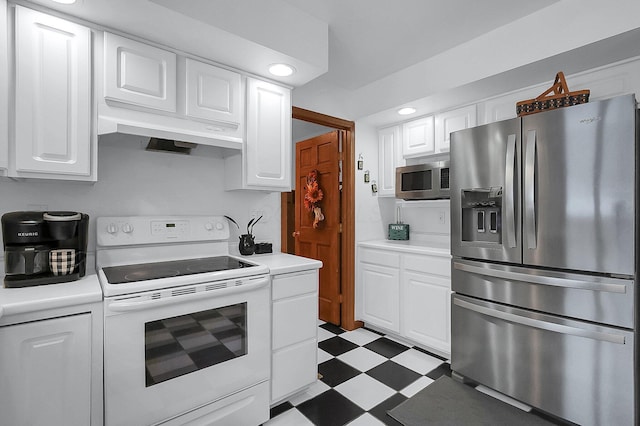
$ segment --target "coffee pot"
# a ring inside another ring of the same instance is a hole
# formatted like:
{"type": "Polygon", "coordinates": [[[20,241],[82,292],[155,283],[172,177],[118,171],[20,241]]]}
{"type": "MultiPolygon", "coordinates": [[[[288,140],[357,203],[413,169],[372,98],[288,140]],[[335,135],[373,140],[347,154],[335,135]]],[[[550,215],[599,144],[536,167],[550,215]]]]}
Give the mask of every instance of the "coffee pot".
{"type": "Polygon", "coordinates": [[[41,212],[21,211],[4,214],[1,219],[5,262],[5,287],[20,287],[74,281],[85,275],[86,269],[86,254],[89,216],[83,213],[64,211],[41,212]]]}

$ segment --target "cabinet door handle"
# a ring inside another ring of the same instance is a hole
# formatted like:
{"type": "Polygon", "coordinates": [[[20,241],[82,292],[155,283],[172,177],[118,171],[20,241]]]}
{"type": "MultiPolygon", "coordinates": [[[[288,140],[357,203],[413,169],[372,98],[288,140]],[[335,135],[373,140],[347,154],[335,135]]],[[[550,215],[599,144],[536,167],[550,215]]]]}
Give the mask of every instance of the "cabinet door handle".
{"type": "Polygon", "coordinates": [[[295,231],[293,232],[292,233],[292,237],[294,237],[294,238],[299,236],[300,234],[300,232],[299,231],[295,231]]]}

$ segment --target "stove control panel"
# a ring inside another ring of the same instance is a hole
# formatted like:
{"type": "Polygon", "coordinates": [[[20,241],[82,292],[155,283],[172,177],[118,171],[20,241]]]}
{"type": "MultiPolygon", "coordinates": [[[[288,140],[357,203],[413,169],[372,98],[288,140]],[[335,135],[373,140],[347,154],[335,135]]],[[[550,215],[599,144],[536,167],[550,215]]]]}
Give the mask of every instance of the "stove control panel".
{"type": "Polygon", "coordinates": [[[134,216],[130,217],[97,217],[97,246],[114,246],[146,244],[159,244],[166,243],[228,240],[230,236],[229,224],[223,216],[178,216],[174,217],[158,216],[134,216]]]}

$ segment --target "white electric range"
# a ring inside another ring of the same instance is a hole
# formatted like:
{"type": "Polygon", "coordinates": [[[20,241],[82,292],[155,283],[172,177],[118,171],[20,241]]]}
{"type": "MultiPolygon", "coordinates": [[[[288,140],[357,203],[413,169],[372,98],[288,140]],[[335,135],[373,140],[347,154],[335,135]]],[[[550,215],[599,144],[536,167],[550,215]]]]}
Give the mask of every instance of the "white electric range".
{"type": "Polygon", "coordinates": [[[97,271],[104,295],[104,332],[105,425],[155,424],[220,424],[257,425],[269,419],[270,322],[269,271],[266,267],[229,254],[229,225],[222,216],[139,217],[102,217],[97,219],[97,242],[96,259],[97,271]]]}

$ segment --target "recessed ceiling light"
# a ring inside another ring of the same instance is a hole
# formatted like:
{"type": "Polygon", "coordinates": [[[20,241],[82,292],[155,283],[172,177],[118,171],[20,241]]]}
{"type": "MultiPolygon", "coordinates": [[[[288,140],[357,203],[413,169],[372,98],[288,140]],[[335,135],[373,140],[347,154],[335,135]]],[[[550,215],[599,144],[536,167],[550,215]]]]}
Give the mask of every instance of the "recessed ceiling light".
{"type": "Polygon", "coordinates": [[[292,66],[285,64],[280,63],[276,64],[272,64],[269,68],[269,72],[273,75],[277,76],[284,77],[292,75],[295,71],[295,70],[292,66]]]}
{"type": "Polygon", "coordinates": [[[51,0],[57,3],[64,4],[72,4],[76,2],[76,0],[51,0]]]}
{"type": "Polygon", "coordinates": [[[398,110],[397,113],[401,115],[407,115],[412,114],[416,112],[416,109],[412,107],[405,107],[398,110]]]}

